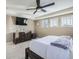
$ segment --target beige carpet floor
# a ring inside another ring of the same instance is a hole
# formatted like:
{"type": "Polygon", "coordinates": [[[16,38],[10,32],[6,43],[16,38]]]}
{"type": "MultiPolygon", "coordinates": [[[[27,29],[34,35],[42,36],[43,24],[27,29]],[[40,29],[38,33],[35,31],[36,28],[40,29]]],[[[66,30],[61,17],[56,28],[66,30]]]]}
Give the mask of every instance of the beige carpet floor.
{"type": "Polygon", "coordinates": [[[27,41],[22,43],[16,44],[16,45],[11,42],[7,42],[6,45],[6,59],[25,59],[25,47],[26,49],[29,45],[30,41],[27,41]]]}

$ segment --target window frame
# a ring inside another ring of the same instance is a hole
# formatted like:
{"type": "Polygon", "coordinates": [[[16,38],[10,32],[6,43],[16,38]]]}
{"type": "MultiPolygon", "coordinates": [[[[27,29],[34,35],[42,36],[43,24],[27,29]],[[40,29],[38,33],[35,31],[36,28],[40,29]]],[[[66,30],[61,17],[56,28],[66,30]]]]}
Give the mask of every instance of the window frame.
{"type": "Polygon", "coordinates": [[[61,27],[73,27],[73,14],[64,15],[60,17],[60,25],[61,27]],[[71,24],[68,24],[69,22],[68,21],[70,21],[71,24]],[[71,17],[71,19],[69,19],[71,17]],[[71,16],[69,17],[69,16],[71,16]],[[63,18],[63,19],[62,19],[63,18]],[[65,19],[66,18],[66,19],[65,19]]]}
{"type": "Polygon", "coordinates": [[[48,28],[49,26],[49,19],[44,19],[42,20],[41,21],[41,27],[44,28],[48,28]]]}
{"type": "Polygon", "coordinates": [[[59,17],[54,17],[49,19],[49,22],[51,22],[49,23],[49,27],[53,28],[52,27],[59,27],[59,17]],[[55,20],[53,21],[53,20],[55,20]],[[52,21],[52,22],[51,21],[52,21]],[[51,24],[52,23],[52,24],[51,24]]]}

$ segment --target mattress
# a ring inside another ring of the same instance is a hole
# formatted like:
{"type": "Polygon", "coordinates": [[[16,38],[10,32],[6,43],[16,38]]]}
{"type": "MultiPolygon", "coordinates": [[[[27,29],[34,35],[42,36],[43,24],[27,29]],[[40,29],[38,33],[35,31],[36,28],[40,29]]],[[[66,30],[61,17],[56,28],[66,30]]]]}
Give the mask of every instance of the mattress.
{"type": "Polygon", "coordinates": [[[66,50],[58,48],[54,46],[52,47],[53,46],[49,46],[47,50],[47,55],[46,59],[70,59],[70,54],[69,50],[66,50]]]}
{"type": "Polygon", "coordinates": [[[69,41],[70,45],[69,43],[69,49],[66,49],[66,50],[53,46],[54,47],[50,46],[52,45],[48,46],[47,51],[47,59],[73,59],[73,49],[72,51],[73,47],[72,49],[73,42],[72,44],[72,39],[70,39],[69,41]]]}
{"type": "Polygon", "coordinates": [[[52,42],[56,41],[58,37],[56,36],[46,36],[48,37],[44,37],[40,39],[36,39],[32,41],[31,40],[30,46],[30,50],[31,50],[40,56],[46,59],[47,49],[50,44],[50,42],[52,42]]]}
{"type": "Polygon", "coordinates": [[[54,46],[51,46],[50,43],[53,42],[54,42],[59,39],[59,36],[48,36],[38,39],[32,40],[29,47],[30,47],[30,51],[31,50],[38,55],[45,59],[69,59],[69,50],[66,50],[66,51],[62,49],[58,48],[54,46]],[[60,53],[61,53],[61,54],[60,55],[60,53]],[[57,58],[57,56],[58,56],[58,57],[57,58]],[[62,58],[62,56],[63,56],[63,57],[62,58]]]}

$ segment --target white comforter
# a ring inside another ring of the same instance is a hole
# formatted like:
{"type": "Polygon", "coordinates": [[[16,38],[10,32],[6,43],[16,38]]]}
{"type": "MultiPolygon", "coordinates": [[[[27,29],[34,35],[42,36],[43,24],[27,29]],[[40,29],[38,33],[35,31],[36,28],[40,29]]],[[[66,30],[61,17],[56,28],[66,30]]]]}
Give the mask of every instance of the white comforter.
{"type": "Polygon", "coordinates": [[[30,49],[37,54],[45,59],[70,59],[70,50],[66,50],[53,46],[50,45],[51,42],[54,42],[59,39],[59,36],[49,36],[39,39],[33,40],[30,45],[30,49]]]}

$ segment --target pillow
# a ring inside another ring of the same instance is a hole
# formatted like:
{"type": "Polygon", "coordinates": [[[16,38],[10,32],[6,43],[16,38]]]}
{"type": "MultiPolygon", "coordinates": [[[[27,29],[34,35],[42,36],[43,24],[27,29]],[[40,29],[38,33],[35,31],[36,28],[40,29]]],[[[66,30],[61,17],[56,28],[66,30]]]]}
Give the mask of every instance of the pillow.
{"type": "Polygon", "coordinates": [[[60,36],[61,39],[71,39],[71,37],[69,36],[60,36]]]}

